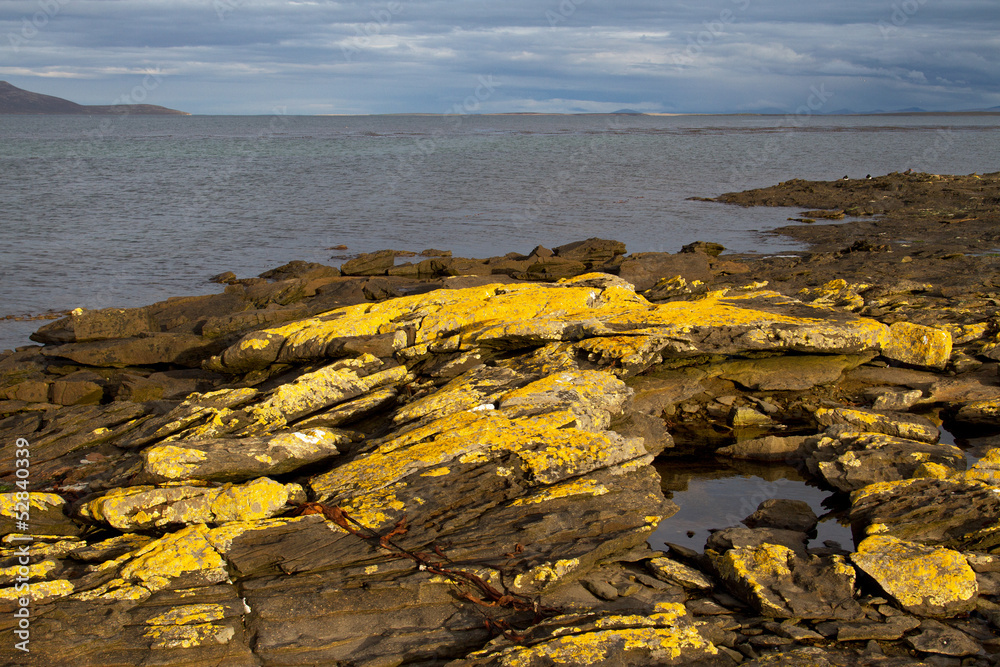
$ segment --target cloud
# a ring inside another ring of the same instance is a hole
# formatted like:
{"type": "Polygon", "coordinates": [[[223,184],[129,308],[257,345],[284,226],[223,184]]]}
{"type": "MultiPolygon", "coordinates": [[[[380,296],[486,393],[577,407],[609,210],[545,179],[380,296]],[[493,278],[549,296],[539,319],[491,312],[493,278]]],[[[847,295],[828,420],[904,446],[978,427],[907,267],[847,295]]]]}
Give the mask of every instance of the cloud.
{"type": "Polygon", "coordinates": [[[922,106],[951,109],[1000,105],[1000,20],[993,0],[981,0],[809,3],[786,0],[709,0],[699,3],[664,3],[658,0],[552,0],[487,3],[464,0],[295,0],[0,0],[0,71],[16,85],[86,103],[103,103],[131,87],[144,69],[154,68],[166,75],[150,102],[202,113],[266,113],[276,105],[286,105],[291,113],[358,113],[441,112],[466,99],[480,76],[493,75],[501,84],[480,110],[516,111],[534,108],[550,111],[613,110],[624,107],[656,111],[722,112],[761,109],[795,110],[813,86],[825,84],[835,91],[838,106],[860,110],[922,106]]]}

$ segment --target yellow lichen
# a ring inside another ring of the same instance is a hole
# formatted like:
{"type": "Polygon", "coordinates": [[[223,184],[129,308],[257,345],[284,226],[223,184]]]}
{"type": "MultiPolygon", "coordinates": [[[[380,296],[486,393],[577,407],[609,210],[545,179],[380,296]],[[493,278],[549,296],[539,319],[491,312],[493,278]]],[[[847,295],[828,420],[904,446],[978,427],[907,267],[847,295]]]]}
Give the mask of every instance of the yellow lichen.
{"type": "Polygon", "coordinates": [[[13,601],[26,597],[33,601],[37,601],[50,598],[69,596],[74,590],[74,586],[69,580],[55,580],[38,582],[29,584],[28,590],[20,590],[16,587],[0,588],[0,600],[13,601]]]}
{"type": "Polygon", "coordinates": [[[930,547],[902,540],[886,535],[869,536],[859,544],[857,553],[852,554],[852,560],[905,608],[915,613],[931,613],[949,615],[972,609],[979,592],[976,575],[961,552],[941,547],[930,547]]]}
{"type": "Polygon", "coordinates": [[[909,364],[941,368],[945,366],[950,358],[952,350],[952,337],[948,331],[907,322],[895,322],[890,327],[890,340],[881,353],[887,358],[909,364]]]}
{"type": "MultiPolygon", "coordinates": [[[[28,572],[26,576],[30,580],[36,580],[45,578],[59,567],[58,562],[51,560],[44,560],[39,562],[31,563],[27,566],[28,572]]],[[[12,565],[8,567],[0,567],[0,580],[8,582],[14,581],[16,577],[25,577],[20,565],[12,565]]],[[[32,556],[37,556],[33,552],[32,556]]]]}
{"type": "Polygon", "coordinates": [[[146,621],[146,624],[151,626],[182,625],[205,623],[219,620],[225,617],[225,607],[217,604],[194,604],[175,607],[146,621]]]}
{"type": "Polygon", "coordinates": [[[101,599],[112,600],[143,600],[154,592],[167,587],[171,580],[184,574],[197,572],[208,583],[217,583],[229,579],[223,558],[208,540],[209,529],[203,524],[197,524],[167,535],[148,544],[135,551],[101,564],[101,569],[118,568],[118,577],[95,589],[77,594],[77,598],[83,600],[101,599]]]}
{"type": "MultiPolygon", "coordinates": [[[[46,510],[52,507],[60,507],[66,503],[63,498],[55,494],[50,493],[28,492],[27,506],[31,509],[42,511],[46,510]]],[[[2,493],[0,496],[0,515],[12,518],[16,518],[22,511],[18,506],[25,506],[25,500],[18,500],[19,493],[2,493]]]]}
{"type": "Polygon", "coordinates": [[[197,468],[198,464],[206,460],[207,456],[204,452],[195,449],[179,447],[174,445],[159,445],[148,448],[142,452],[146,470],[152,474],[160,476],[166,479],[185,479],[197,468]]]}
{"type": "Polygon", "coordinates": [[[605,486],[591,479],[583,479],[554,485],[543,489],[529,496],[515,500],[511,506],[521,506],[544,503],[549,501],[578,495],[597,496],[603,495],[610,492],[605,486]]]}
{"type": "Polygon", "coordinates": [[[198,647],[206,643],[227,644],[235,635],[235,629],[228,625],[219,625],[211,623],[204,623],[192,625],[162,626],[152,626],[147,628],[143,634],[144,638],[152,639],[151,648],[158,649],[182,649],[198,647]]]}

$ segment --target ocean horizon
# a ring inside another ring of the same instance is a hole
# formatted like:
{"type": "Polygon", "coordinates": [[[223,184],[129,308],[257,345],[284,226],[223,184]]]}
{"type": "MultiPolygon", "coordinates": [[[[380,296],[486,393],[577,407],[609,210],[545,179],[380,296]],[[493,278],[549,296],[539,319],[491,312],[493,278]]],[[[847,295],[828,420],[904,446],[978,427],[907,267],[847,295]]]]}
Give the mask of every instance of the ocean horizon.
{"type": "MultiPolygon", "coordinates": [[[[218,292],[207,278],[228,269],[245,278],[295,259],[338,265],[350,255],[387,248],[417,252],[429,248],[449,249],[457,256],[484,257],[559,245],[596,236],[624,241],[630,252],[673,252],[696,240],[720,242],[731,252],[777,254],[803,247],[772,232],[797,211],[743,208],[689,200],[801,178],[822,180],[883,174],[910,168],[935,173],[983,173],[1000,170],[1000,121],[995,114],[926,114],[908,115],[524,114],[305,116],[282,113],[256,116],[0,116],[0,196],[4,203],[0,317],[87,308],[140,306],[173,296],[218,292]]],[[[29,343],[27,335],[45,322],[0,321],[0,349],[29,343]]]]}

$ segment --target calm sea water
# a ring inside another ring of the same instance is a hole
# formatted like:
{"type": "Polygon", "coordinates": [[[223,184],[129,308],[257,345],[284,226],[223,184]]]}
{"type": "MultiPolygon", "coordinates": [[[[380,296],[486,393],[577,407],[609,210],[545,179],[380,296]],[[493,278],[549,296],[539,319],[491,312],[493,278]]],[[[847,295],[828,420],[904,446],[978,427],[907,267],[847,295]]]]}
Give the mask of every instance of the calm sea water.
{"type": "MultiPolygon", "coordinates": [[[[0,316],[84,307],[137,306],[177,295],[217,291],[205,279],[226,269],[247,277],[294,259],[338,264],[331,247],[344,243],[350,251],[448,249],[458,255],[483,257],[599,236],[625,241],[630,251],[674,251],[694,240],[720,241],[732,251],[774,253],[798,247],[766,231],[785,223],[788,211],[729,207],[685,199],[768,185],[795,177],[823,180],[916,168],[942,174],[1000,170],[999,117],[845,117],[457,116],[306,117],[277,115],[254,117],[40,117],[0,116],[0,316]]],[[[0,322],[0,348],[21,345],[42,322],[0,322]]]]}

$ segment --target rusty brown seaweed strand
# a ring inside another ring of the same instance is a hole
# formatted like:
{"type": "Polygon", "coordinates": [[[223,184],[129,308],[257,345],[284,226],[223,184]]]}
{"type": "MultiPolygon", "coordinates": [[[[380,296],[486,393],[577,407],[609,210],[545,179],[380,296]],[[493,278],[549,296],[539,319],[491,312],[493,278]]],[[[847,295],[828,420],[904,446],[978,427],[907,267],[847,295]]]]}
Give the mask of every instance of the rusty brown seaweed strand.
{"type": "MultiPolygon", "coordinates": [[[[504,583],[503,593],[474,573],[451,568],[440,562],[431,562],[425,555],[407,550],[390,539],[408,532],[405,516],[389,532],[382,535],[358,522],[340,507],[314,502],[297,504],[296,514],[300,516],[319,514],[358,538],[393,552],[396,557],[407,558],[415,562],[420,570],[448,578],[459,588],[456,594],[459,598],[475,604],[484,618],[484,622],[491,635],[501,634],[510,641],[523,642],[528,636],[519,633],[505,619],[493,617],[481,609],[499,607],[521,612],[530,612],[534,614],[533,625],[544,618],[561,614],[562,609],[541,605],[539,601],[509,591],[504,583]],[[470,588],[479,592],[481,597],[474,595],[470,588]]],[[[439,556],[448,559],[438,545],[431,545],[432,550],[439,556]]],[[[518,545],[514,553],[520,553],[522,546],[518,545]]],[[[501,570],[501,582],[505,578],[501,570]]]]}

